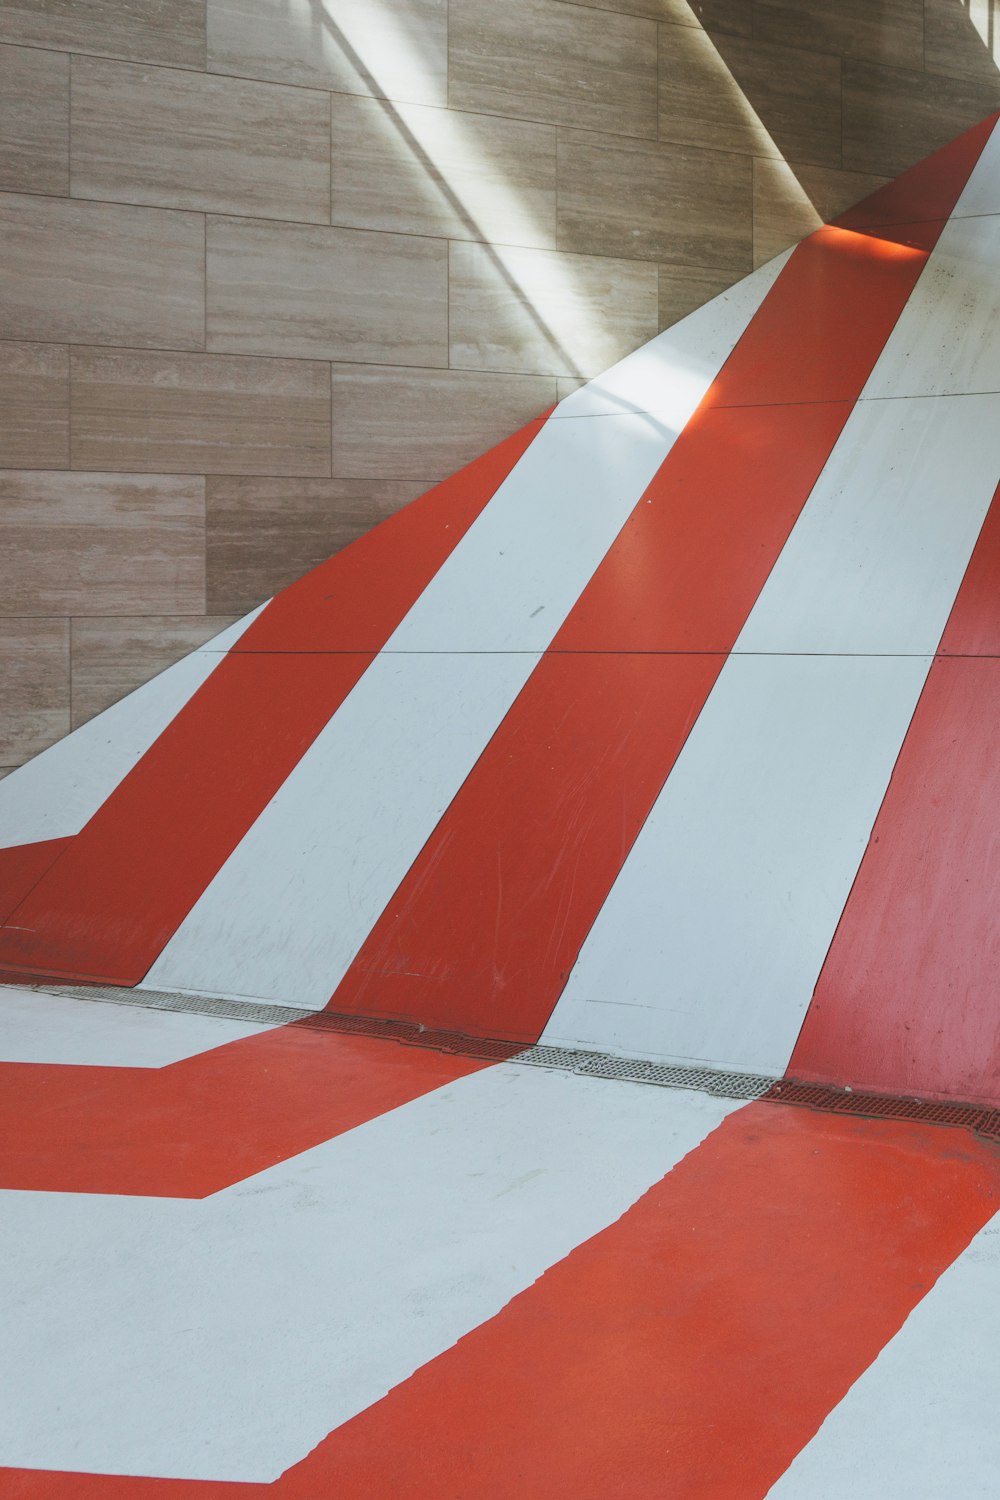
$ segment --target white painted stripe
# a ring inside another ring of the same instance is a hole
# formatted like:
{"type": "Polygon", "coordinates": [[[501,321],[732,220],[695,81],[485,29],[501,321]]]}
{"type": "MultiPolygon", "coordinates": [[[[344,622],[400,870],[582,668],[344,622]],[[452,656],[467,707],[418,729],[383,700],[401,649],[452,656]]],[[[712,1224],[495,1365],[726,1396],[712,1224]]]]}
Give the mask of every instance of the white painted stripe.
{"type": "Polygon", "coordinates": [[[79,832],[219,664],[219,651],[228,649],[260,611],[255,611],[64,738],[0,782],[0,848],[74,835],[79,832]]]}
{"type": "Polygon", "coordinates": [[[1000,128],[995,126],[960,196],[952,214],[953,218],[977,215],[1000,214],[1000,128]]]}
{"type": "Polygon", "coordinates": [[[788,249],[606,371],[563,399],[552,416],[557,419],[635,411],[653,414],[677,431],[686,423],[752,319],[793,252],[788,249]]]}
{"type": "Polygon", "coordinates": [[[931,653],[935,652],[1000,476],[1000,396],[983,395],[861,402],[852,413],[737,642],[736,652],[931,653]]]}
{"type": "Polygon", "coordinates": [[[1000,1425],[996,1419],[1000,1396],[1000,1219],[991,1221],[912,1312],[901,1330],[857,1381],[769,1493],[776,1500],[882,1500],[901,1495],[908,1500],[994,1500],[1000,1486],[1000,1425]]]}
{"type": "Polygon", "coordinates": [[[203,1015],[165,1012],[135,1006],[103,1003],[6,987],[0,989],[0,1062],[51,1064],[94,1067],[159,1068],[270,1028],[203,1015]]]}
{"type": "Polygon", "coordinates": [[[995,335],[1000,312],[1000,217],[954,219],[946,224],[900,319],[863,394],[865,398],[1000,391],[1000,342],[995,335]]]}
{"type": "Polygon", "coordinates": [[[783,1072],[860,860],[929,665],[927,658],[733,657],[727,663],[591,932],[542,1038],[545,1042],[773,1075],[783,1072]]]}
{"type": "Polygon", "coordinates": [[[633,414],[547,423],[386,643],[385,651],[544,651],[673,445],[677,430],[651,417],[633,414]]]}
{"type": "Polygon", "coordinates": [[[415,654],[378,657],[295,768],[157,959],[145,982],[154,988],[273,999],[308,1009],[322,1008],[537,661],[534,655],[415,654]]]}
{"type": "Polygon", "coordinates": [[[665,456],[673,435],[646,417],[630,415],[547,424],[356,686],[166,946],[146,980],[155,987],[275,999],[309,1009],[325,1006],[393,893],[495,731],[665,456]]]}
{"type": "Polygon", "coordinates": [[[606,1228],[738,1106],[703,1096],[506,1065],[463,1079],[203,1201],[5,1192],[0,1203],[0,1279],[8,1382],[0,1411],[0,1465],[269,1483],[317,1443],[486,1320],[583,1241],[606,1228]]]}
{"type": "MultiPolygon", "coordinates": [[[[861,859],[900,746],[1000,474],[1000,397],[976,396],[864,401],[853,412],[586,944],[543,1039],[657,1058],[782,1073],[861,859]]],[[[920,309],[912,297],[865,390],[880,391],[920,341],[920,309]]]]}

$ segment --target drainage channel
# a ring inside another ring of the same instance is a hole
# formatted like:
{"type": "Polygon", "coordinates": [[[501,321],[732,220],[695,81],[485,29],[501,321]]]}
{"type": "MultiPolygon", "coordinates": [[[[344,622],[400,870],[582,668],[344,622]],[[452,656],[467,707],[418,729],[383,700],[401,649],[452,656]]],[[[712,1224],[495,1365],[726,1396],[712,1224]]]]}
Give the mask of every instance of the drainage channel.
{"type": "Polygon", "coordinates": [[[929,1125],[963,1128],[985,1139],[1000,1142],[1000,1110],[959,1102],[938,1102],[799,1083],[764,1075],[659,1063],[540,1044],[530,1046],[396,1021],[361,1018],[327,1011],[309,1012],[291,1006],[248,1000],[223,999],[187,993],[107,986],[53,986],[32,986],[41,993],[182,1013],[196,1013],[269,1026],[292,1024],[308,1029],[378,1038],[489,1061],[507,1061],[613,1080],[700,1091],[713,1096],[744,1101],[761,1099],[797,1107],[866,1118],[906,1120],[929,1125]]]}

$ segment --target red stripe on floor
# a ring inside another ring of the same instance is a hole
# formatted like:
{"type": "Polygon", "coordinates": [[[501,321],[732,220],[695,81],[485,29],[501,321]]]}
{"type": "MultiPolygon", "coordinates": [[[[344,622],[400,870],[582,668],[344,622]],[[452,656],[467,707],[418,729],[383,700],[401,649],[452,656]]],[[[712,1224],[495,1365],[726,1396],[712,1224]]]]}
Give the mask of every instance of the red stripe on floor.
{"type": "MultiPolygon", "coordinates": [[[[800,244],[707,395],[705,404],[720,406],[819,401],[856,401],[943,227],[943,221],[896,227],[879,236],[828,226],[819,230],[800,244]]],[[[955,184],[955,198],[965,182],[955,184]]]]}
{"type": "Polygon", "coordinates": [[[133,985],[143,978],[153,959],[369,664],[370,655],[228,655],[10,917],[0,936],[0,968],[27,976],[133,985]]]}
{"type": "Polygon", "coordinates": [[[0,1189],[192,1198],[203,1198],[485,1066],[483,1062],[380,1039],[324,1032],[297,1023],[230,1043],[160,1069],[0,1063],[0,1189]]]}
{"type": "Polygon", "coordinates": [[[414,501],[280,593],[234,645],[235,652],[290,651],[355,651],[377,653],[523,455],[549,416],[547,412],[448,479],[414,501]]]}
{"type": "Polygon", "coordinates": [[[425,1024],[533,1041],[542,1033],[580,949],[693,724],[913,287],[941,225],[904,226],[890,239],[824,229],[799,246],[725,366],[702,407],[687,426],[485,752],[387,906],[331,1000],[330,1008],[351,1013],[414,1018],[425,1024]],[[683,666],[588,656],[570,666],[552,663],[563,652],[719,652],[683,666]]]}
{"type": "Polygon", "coordinates": [[[260,616],[37,885],[0,934],[0,969],[17,977],[41,975],[132,985],[138,982],[229,855],[288,775],[540,429],[540,418],[280,595],[260,616]],[[323,651],[349,652],[351,640],[366,642],[357,655],[322,655],[323,651]]]}
{"type": "Polygon", "coordinates": [[[957,200],[956,181],[963,187],[977,162],[1000,116],[994,113],[972,128],[839,216],[833,223],[846,229],[863,230],[873,227],[911,222],[919,218],[938,219],[949,216],[957,200]]]}
{"type": "Polygon", "coordinates": [[[554,641],[552,651],[730,652],[853,407],[849,403],[791,406],[704,408],[694,415],[554,641]]]}
{"type": "Polygon", "coordinates": [[[504,1500],[524,1494],[559,1500],[604,1500],[617,1495],[644,1500],[760,1500],[941,1275],[995,1212],[1000,1198],[1000,1160],[991,1148],[962,1132],[891,1122],[847,1119],[760,1102],[739,1110],[615,1224],[575,1250],[493,1318],[338,1430],[271,1486],[8,1471],[4,1493],[20,1500],[316,1500],[320,1496],[392,1496],[399,1500],[504,1500]]]}
{"type": "Polygon", "coordinates": [[[532,1042],[539,1036],[587,933],[723,662],[719,657],[612,656],[563,655],[544,658],[371,933],[330,1003],[335,1011],[384,1017],[416,1017],[425,1025],[532,1042]]]}
{"type": "Polygon", "coordinates": [[[1000,1106],[1000,1034],[997,1005],[997,976],[1000,971],[1000,702],[1000,660],[984,654],[1000,650],[1000,491],[993,502],[905,740],[867,850],[824,967],[788,1070],[791,1077],[933,1098],[955,1098],[1000,1106]]]}
{"type": "Polygon", "coordinates": [[[543,1030],[582,945],[849,413],[849,405],[706,411],[693,419],[507,716],[390,902],[330,1002],[330,1009],[356,1014],[417,1018],[424,1024],[533,1042],[543,1030]],[[779,472],[769,460],[780,444],[783,460],[779,472]]]}
{"type": "Polygon", "coordinates": [[[4,920],[55,862],[72,840],[68,836],[0,849],[0,920],[4,920]]]}

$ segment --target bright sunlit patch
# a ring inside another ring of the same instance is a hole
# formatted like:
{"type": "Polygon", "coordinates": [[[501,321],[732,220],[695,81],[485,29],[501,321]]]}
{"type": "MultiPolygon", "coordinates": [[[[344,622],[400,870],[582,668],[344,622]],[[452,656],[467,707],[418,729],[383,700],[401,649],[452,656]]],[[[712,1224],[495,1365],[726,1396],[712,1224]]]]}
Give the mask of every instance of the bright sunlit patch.
{"type": "MultiPolygon", "coordinates": [[[[391,0],[286,0],[288,23],[308,33],[310,51],[342,69],[345,59],[357,74],[358,92],[375,97],[421,185],[424,197],[437,197],[462,227],[456,237],[483,244],[488,262],[478,295],[488,294],[493,283],[503,299],[507,341],[531,348],[534,368],[570,375],[588,375],[621,358],[623,331],[636,321],[636,307],[644,307],[650,323],[656,314],[655,268],[638,260],[633,276],[623,276],[619,261],[607,259],[608,296],[600,296],[599,257],[544,252],[555,243],[549,195],[512,185],[504,162],[496,158],[478,116],[447,109],[446,78],[438,48],[428,40],[426,13],[391,0]],[[642,270],[654,273],[650,286],[642,285],[642,270]]],[[[748,125],[754,153],[768,158],[783,175],[782,196],[799,224],[820,220],[774,141],[713,44],[717,89],[748,125]]],[[[653,347],[643,373],[659,392],[655,408],[665,421],[682,426],[709,386],[699,373],[667,360],[653,347]]],[[[609,390],[608,396],[624,410],[636,409],[628,395],[609,390]]],[[[699,24],[686,0],[679,0],[693,25],[699,24]]],[[[633,342],[641,343],[645,334],[637,327],[633,342]]]]}
{"type": "Polygon", "coordinates": [[[609,410],[642,412],[675,434],[680,432],[707,393],[716,370],[700,367],[696,360],[680,353],[671,345],[667,335],[662,335],[588,385],[588,398],[607,404],[609,410]]]}
{"type": "Polygon", "coordinates": [[[902,243],[891,237],[902,232],[899,228],[886,228],[878,230],[855,231],[835,226],[826,226],[819,232],[841,250],[864,258],[900,261],[927,260],[929,249],[902,243]]]}

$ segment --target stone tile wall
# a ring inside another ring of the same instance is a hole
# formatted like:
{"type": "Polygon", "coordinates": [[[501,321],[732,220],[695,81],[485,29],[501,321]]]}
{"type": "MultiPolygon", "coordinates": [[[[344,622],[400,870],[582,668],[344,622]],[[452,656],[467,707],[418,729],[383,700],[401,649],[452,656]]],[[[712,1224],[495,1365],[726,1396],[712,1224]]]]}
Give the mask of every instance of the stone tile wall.
{"type": "Polygon", "coordinates": [[[228,0],[0,0],[0,656],[0,772],[36,753],[615,360],[1000,104],[990,1],[842,0],[228,0]]]}

